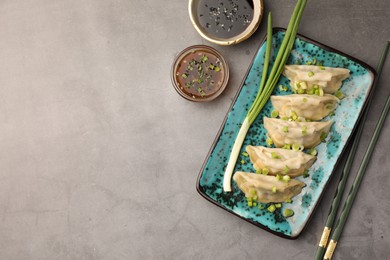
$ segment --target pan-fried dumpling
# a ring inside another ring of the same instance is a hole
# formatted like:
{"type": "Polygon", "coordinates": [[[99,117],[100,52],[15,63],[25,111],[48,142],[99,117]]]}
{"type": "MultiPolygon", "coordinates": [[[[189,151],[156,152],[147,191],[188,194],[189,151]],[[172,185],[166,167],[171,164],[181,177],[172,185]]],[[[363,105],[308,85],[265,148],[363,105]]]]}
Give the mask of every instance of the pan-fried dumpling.
{"type": "Polygon", "coordinates": [[[327,135],[333,122],[332,120],[323,122],[301,122],[291,121],[273,118],[264,117],[264,126],[267,131],[269,136],[273,141],[276,147],[281,147],[287,144],[298,144],[303,146],[306,148],[311,148],[317,146],[327,135]]]}
{"type": "Polygon", "coordinates": [[[301,151],[296,151],[280,148],[268,148],[260,146],[255,146],[247,145],[246,150],[255,169],[260,170],[266,168],[269,170],[269,174],[272,175],[280,174],[281,175],[288,175],[292,177],[296,177],[302,175],[306,169],[310,168],[313,163],[316,159],[316,157],[305,153],[301,151]]]}
{"type": "Polygon", "coordinates": [[[243,172],[236,172],[233,178],[236,183],[240,189],[244,192],[246,197],[251,197],[256,196],[255,200],[262,203],[279,202],[284,202],[287,200],[292,198],[300,193],[302,189],[305,185],[304,183],[294,179],[292,179],[287,182],[281,180],[277,180],[275,176],[266,175],[243,172]]]}
{"type": "Polygon", "coordinates": [[[276,96],[271,96],[271,101],[273,106],[279,113],[279,117],[289,117],[294,112],[299,117],[304,117],[305,119],[316,120],[320,120],[329,115],[337,106],[339,99],[332,95],[327,94],[323,96],[312,95],[302,94],[292,94],[294,95],[276,96]]]}
{"type": "Polygon", "coordinates": [[[305,89],[312,89],[316,85],[321,88],[326,93],[333,93],[337,91],[341,86],[343,80],[349,77],[350,70],[343,68],[336,68],[320,66],[306,65],[285,65],[283,73],[284,77],[285,76],[290,80],[290,84],[294,91],[300,88],[305,89]]]}

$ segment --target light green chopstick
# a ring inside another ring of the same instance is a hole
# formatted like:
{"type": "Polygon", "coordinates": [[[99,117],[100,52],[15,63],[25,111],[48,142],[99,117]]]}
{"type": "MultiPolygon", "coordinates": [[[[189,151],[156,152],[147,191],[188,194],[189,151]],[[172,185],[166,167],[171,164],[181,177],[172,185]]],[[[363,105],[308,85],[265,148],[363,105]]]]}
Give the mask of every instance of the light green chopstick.
{"type": "Polygon", "coordinates": [[[381,114],[366,152],[364,156],[347,198],[344,204],[343,209],[338,220],[325,254],[324,259],[331,259],[336,247],[338,241],[340,237],[351,209],[358,190],[365,173],[368,163],[370,159],[378,138],[383,125],[387,116],[390,106],[390,97],[388,94],[387,100],[381,114]]]}
{"type": "Polygon", "coordinates": [[[381,58],[377,68],[377,73],[378,77],[372,88],[372,94],[368,102],[361,118],[358,124],[358,127],[354,136],[353,142],[346,161],[341,175],[339,181],[327,218],[325,226],[319,243],[317,249],[315,260],[319,260],[323,259],[326,247],[328,243],[328,239],[333,226],[334,222],[340,203],[345,187],[346,183],[353,161],[363,129],[364,123],[365,122],[375,89],[381,75],[382,70],[387,54],[389,47],[389,42],[387,41],[382,52],[381,58]]]}

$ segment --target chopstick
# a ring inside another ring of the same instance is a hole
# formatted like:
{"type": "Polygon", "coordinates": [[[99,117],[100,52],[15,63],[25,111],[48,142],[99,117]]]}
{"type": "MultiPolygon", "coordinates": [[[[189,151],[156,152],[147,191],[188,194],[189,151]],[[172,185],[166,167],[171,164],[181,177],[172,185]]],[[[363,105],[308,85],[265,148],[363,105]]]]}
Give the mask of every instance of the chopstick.
{"type": "MultiPolygon", "coordinates": [[[[369,161],[383,125],[389,110],[390,106],[390,96],[388,96],[386,103],[382,112],[379,119],[368,147],[358,171],[351,188],[347,198],[344,204],[343,209],[338,220],[325,254],[324,259],[331,259],[348,217],[361,182],[363,178],[369,161]]],[[[387,42],[384,54],[381,61],[382,66],[389,47],[389,42],[387,42]]],[[[382,68],[380,67],[380,73],[382,68]]]]}
{"type": "Polygon", "coordinates": [[[340,216],[336,224],[336,227],[332,235],[331,240],[327,248],[324,258],[325,260],[331,259],[335,249],[344,227],[350,211],[352,207],[353,202],[355,198],[360,184],[365,173],[365,171],[369,161],[378,138],[387,115],[390,107],[390,95],[388,95],[387,100],[385,106],[382,111],[380,118],[377,124],[373,135],[371,139],[367,150],[364,156],[361,164],[352,186],[349,193],[340,216]]]}
{"type": "Polygon", "coordinates": [[[362,132],[363,128],[368,112],[371,102],[374,91],[381,74],[384,62],[386,58],[389,47],[389,40],[385,44],[381,57],[380,61],[377,68],[378,78],[374,85],[372,90],[372,94],[365,108],[361,119],[358,125],[358,127],[354,136],[354,140],[350,149],[341,175],[339,181],[337,189],[334,195],[333,201],[328,214],[326,222],[317,250],[315,257],[316,260],[320,260],[324,255],[330,233],[336,216],[345,187],[346,183],[352,164],[358,145],[362,132]]]}

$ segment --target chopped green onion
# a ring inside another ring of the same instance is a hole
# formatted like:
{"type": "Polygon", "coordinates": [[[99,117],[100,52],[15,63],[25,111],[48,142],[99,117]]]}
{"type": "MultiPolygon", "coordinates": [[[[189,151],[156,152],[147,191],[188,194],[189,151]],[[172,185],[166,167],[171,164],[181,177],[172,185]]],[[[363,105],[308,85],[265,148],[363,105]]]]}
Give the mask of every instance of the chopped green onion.
{"type": "Polygon", "coordinates": [[[304,99],[301,101],[306,102],[308,101],[307,98],[302,98],[304,99]]]}
{"type": "Polygon", "coordinates": [[[186,79],[188,76],[186,73],[183,73],[182,76],[182,78],[186,79]]]}
{"type": "Polygon", "coordinates": [[[311,72],[308,72],[308,76],[310,77],[314,76],[314,72],[313,71],[309,71],[311,72]]]}
{"type": "Polygon", "coordinates": [[[249,192],[251,195],[255,195],[256,194],[256,190],[252,189],[251,188],[249,192]]]}
{"type": "Polygon", "coordinates": [[[314,66],[317,62],[316,58],[314,56],[313,60],[313,64],[314,66]]]}
{"type": "Polygon", "coordinates": [[[275,206],[277,208],[281,208],[282,207],[281,203],[276,203],[275,206]]]}
{"type": "Polygon", "coordinates": [[[252,197],[246,197],[247,201],[251,201],[252,202],[253,201],[252,197]]]}
{"type": "Polygon", "coordinates": [[[318,96],[320,96],[320,90],[319,89],[315,89],[314,94],[318,96]]]}
{"type": "Polygon", "coordinates": [[[302,127],[302,135],[306,135],[307,133],[307,126],[305,125],[303,126],[302,127]]]}
{"type": "Polygon", "coordinates": [[[324,66],[320,66],[320,70],[325,70],[325,67],[324,66]]]}
{"type": "Polygon", "coordinates": [[[278,117],[279,113],[278,111],[274,110],[271,112],[271,117],[274,118],[278,117]]]}
{"type": "Polygon", "coordinates": [[[271,154],[272,158],[276,159],[280,159],[280,157],[276,152],[272,152],[271,154]]]}
{"type": "Polygon", "coordinates": [[[269,169],[267,168],[263,168],[262,170],[262,174],[267,175],[268,175],[269,171],[269,169]]]}
{"type": "Polygon", "coordinates": [[[291,209],[284,209],[282,214],[284,214],[282,215],[286,218],[290,217],[294,215],[294,211],[291,209]]]}
{"type": "Polygon", "coordinates": [[[198,89],[198,93],[200,93],[202,97],[206,95],[205,91],[200,87],[198,87],[197,91],[198,89]]]}
{"type": "Polygon", "coordinates": [[[288,87],[286,86],[284,86],[283,89],[285,92],[288,91],[288,87]]]}
{"type": "Polygon", "coordinates": [[[215,66],[214,70],[217,72],[219,72],[221,70],[219,66],[215,66]]]}
{"type": "Polygon", "coordinates": [[[341,100],[342,99],[346,96],[345,95],[342,91],[339,90],[335,92],[334,95],[341,100]]]}
{"type": "Polygon", "coordinates": [[[288,166],[286,164],[283,170],[285,174],[288,174],[289,170],[290,170],[288,166]]]}
{"type": "Polygon", "coordinates": [[[262,174],[262,169],[257,169],[256,172],[258,174],[262,174]]]}
{"type": "Polygon", "coordinates": [[[247,203],[249,207],[252,207],[253,206],[253,202],[252,201],[248,201],[247,203]]]}
{"type": "Polygon", "coordinates": [[[203,63],[207,61],[208,59],[209,58],[205,55],[203,55],[201,59],[202,64],[203,63]]]}
{"type": "Polygon", "coordinates": [[[265,207],[261,204],[259,204],[258,207],[260,210],[264,209],[265,207]]]}
{"type": "Polygon", "coordinates": [[[274,204],[272,204],[266,209],[271,213],[273,213],[276,209],[276,208],[274,204]]]}
{"type": "Polygon", "coordinates": [[[274,177],[279,181],[279,179],[280,181],[282,177],[278,174],[274,177]]]}
{"type": "Polygon", "coordinates": [[[319,89],[319,87],[316,83],[314,86],[313,84],[313,89],[315,90],[319,89]]]}
{"type": "Polygon", "coordinates": [[[333,112],[329,113],[330,118],[331,117],[335,115],[336,114],[332,111],[333,112]]]}
{"type": "Polygon", "coordinates": [[[245,160],[243,158],[241,161],[241,164],[245,164],[245,160]]]}
{"type": "Polygon", "coordinates": [[[314,147],[310,149],[309,152],[311,155],[316,156],[317,155],[317,151],[314,147]]]}
{"type": "Polygon", "coordinates": [[[257,206],[257,202],[253,202],[252,206],[253,205],[255,208],[257,206]]]}
{"type": "Polygon", "coordinates": [[[281,148],[289,150],[291,149],[291,145],[290,144],[286,144],[281,148]]]}
{"type": "Polygon", "coordinates": [[[327,133],[326,132],[322,132],[320,138],[321,142],[324,142],[327,136],[327,133]]]}
{"type": "Polygon", "coordinates": [[[242,145],[248,132],[250,127],[253,123],[267,102],[280,77],[294,44],[296,35],[303,11],[305,7],[307,0],[299,0],[292,15],[278,52],[276,58],[273,63],[272,69],[267,79],[272,43],[272,16],[269,12],[268,20],[266,49],[264,63],[264,67],[258,92],[250,109],[242,124],[232,148],[227,165],[225,170],[223,184],[223,192],[231,192],[231,179],[238,157],[242,145]]]}
{"type": "Polygon", "coordinates": [[[284,175],[283,177],[283,181],[288,182],[290,181],[291,177],[288,175],[284,175]]]}
{"type": "Polygon", "coordinates": [[[295,121],[296,121],[298,117],[295,111],[291,111],[291,118],[295,121]]]}
{"type": "Polygon", "coordinates": [[[266,141],[267,145],[270,146],[273,144],[273,140],[271,138],[267,138],[266,141]]]}
{"type": "Polygon", "coordinates": [[[288,119],[288,117],[282,117],[281,119],[285,121],[289,120],[288,119]]]}
{"type": "Polygon", "coordinates": [[[296,143],[295,142],[292,146],[292,150],[295,151],[299,151],[300,149],[300,145],[296,143]]]}
{"type": "Polygon", "coordinates": [[[291,199],[287,199],[286,198],[285,203],[291,203],[293,201],[291,199]]]}
{"type": "Polygon", "coordinates": [[[312,65],[312,62],[311,61],[307,61],[306,64],[307,65],[312,65]]]}
{"type": "Polygon", "coordinates": [[[298,94],[303,94],[306,92],[302,89],[300,87],[297,91],[298,94]]]}
{"type": "Polygon", "coordinates": [[[288,132],[288,126],[283,126],[282,130],[286,133],[288,132]]]}
{"type": "Polygon", "coordinates": [[[246,157],[248,157],[250,155],[246,152],[242,152],[242,155],[246,157]]]}
{"type": "Polygon", "coordinates": [[[253,199],[255,202],[258,198],[258,196],[256,195],[255,196],[254,194],[253,199]]]}
{"type": "Polygon", "coordinates": [[[277,189],[275,185],[273,188],[272,186],[272,192],[275,193],[277,192],[277,189]]]}
{"type": "Polygon", "coordinates": [[[310,172],[306,169],[304,172],[303,177],[305,178],[309,177],[309,173],[307,172],[310,172]]]}
{"type": "Polygon", "coordinates": [[[278,86],[279,90],[279,91],[283,91],[284,89],[282,85],[280,85],[278,86]]]}
{"type": "Polygon", "coordinates": [[[314,88],[307,90],[307,92],[306,93],[310,95],[313,95],[315,90],[314,89],[314,88]]]}

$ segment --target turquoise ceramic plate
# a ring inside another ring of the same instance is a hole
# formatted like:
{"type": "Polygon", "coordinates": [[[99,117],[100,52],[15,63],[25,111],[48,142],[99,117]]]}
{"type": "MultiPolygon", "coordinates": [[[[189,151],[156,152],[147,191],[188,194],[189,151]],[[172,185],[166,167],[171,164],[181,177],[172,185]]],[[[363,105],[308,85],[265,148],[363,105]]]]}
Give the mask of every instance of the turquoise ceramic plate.
{"type": "MultiPolygon", "coordinates": [[[[370,90],[375,78],[375,71],[365,63],[324,45],[302,36],[298,36],[287,64],[305,63],[314,59],[320,62],[325,66],[348,68],[351,72],[351,76],[343,82],[341,89],[347,96],[341,102],[332,118],[335,122],[325,142],[316,147],[318,154],[317,160],[310,169],[308,178],[298,177],[298,180],[305,182],[306,186],[298,196],[294,197],[292,203],[283,203],[282,208],[278,209],[273,213],[269,213],[266,208],[248,207],[244,194],[239,189],[232,179],[232,192],[226,193],[222,192],[223,175],[233,143],[241,125],[257,93],[262,73],[265,50],[265,43],[263,42],[254,58],[245,78],[225,119],[199,174],[197,185],[198,192],[209,201],[238,216],[260,227],[286,238],[295,238],[302,232],[320,199],[321,195],[325,190],[326,186],[347,143],[370,94],[370,90]],[[292,217],[284,218],[281,213],[284,207],[292,208],[295,213],[292,217]]],[[[273,108],[269,100],[265,107],[251,127],[245,140],[241,152],[245,151],[246,144],[266,146],[266,132],[263,126],[263,116],[269,116],[273,108]]],[[[240,153],[235,171],[256,172],[248,158],[240,153]]],[[[278,28],[273,32],[272,61],[282,41],[285,30],[278,28]]],[[[290,90],[281,92],[277,86],[272,95],[282,95],[291,94],[290,90]]],[[[282,75],[277,85],[289,86],[289,81],[282,75]]]]}

